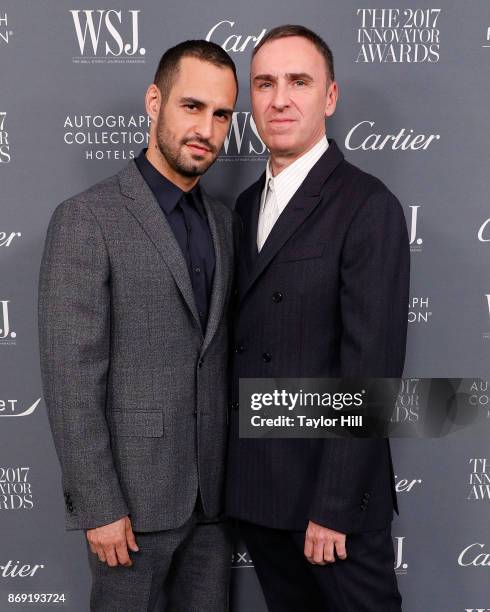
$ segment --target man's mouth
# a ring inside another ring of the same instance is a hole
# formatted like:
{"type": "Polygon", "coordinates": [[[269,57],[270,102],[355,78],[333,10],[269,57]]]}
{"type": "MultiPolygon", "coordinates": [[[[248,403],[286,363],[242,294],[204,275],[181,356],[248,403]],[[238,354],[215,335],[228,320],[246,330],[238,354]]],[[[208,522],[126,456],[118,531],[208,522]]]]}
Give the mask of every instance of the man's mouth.
{"type": "Polygon", "coordinates": [[[198,143],[195,143],[189,142],[185,144],[194,152],[201,154],[211,152],[210,148],[198,143]]]}
{"type": "Polygon", "coordinates": [[[294,119],[290,118],[284,118],[280,117],[282,118],[274,118],[269,121],[271,123],[282,124],[291,123],[295,121],[294,119]]]}
{"type": "Polygon", "coordinates": [[[269,125],[273,128],[286,128],[292,125],[295,121],[294,119],[286,118],[277,118],[269,120],[269,125]]]}

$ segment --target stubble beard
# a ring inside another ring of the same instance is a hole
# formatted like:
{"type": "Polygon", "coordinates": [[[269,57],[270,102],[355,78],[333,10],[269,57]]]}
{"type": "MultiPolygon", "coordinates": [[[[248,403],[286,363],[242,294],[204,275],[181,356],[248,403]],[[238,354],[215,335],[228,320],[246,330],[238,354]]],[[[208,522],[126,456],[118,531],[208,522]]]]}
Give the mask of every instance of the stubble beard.
{"type": "Polygon", "coordinates": [[[189,178],[203,175],[214,162],[217,156],[215,151],[209,142],[201,140],[195,137],[183,139],[180,143],[176,141],[175,137],[166,127],[161,116],[157,130],[157,145],[161,154],[174,171],[183,176],[189,178]],[[211,149],[212,156],[209,161],[189,160],[186,156],[183,149],[188,141],[202,144],[211,149]]]}

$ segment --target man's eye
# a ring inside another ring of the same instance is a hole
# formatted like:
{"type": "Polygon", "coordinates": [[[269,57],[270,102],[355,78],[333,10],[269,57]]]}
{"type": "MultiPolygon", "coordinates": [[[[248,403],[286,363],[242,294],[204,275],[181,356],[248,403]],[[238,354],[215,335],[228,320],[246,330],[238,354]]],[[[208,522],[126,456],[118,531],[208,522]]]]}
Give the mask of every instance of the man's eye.
{"type": "Polygon", "coordinates": [[[271,85],[271,83],[269,82],[263,82],[259,84],[259,88],[261,89],[265,89],[270,87],[271,85]]]}
{"type": "Polygon", "coordinates": [[[197,108],[195,104],[187,104],[184,106],[190,110],[195,110],[197,108]]]}
{"type": "Polygon", "coordinates": [[[306,84],[304,80],[296,80],[295,83],[295,85],[300,86],[302,86],[306,84]]]}

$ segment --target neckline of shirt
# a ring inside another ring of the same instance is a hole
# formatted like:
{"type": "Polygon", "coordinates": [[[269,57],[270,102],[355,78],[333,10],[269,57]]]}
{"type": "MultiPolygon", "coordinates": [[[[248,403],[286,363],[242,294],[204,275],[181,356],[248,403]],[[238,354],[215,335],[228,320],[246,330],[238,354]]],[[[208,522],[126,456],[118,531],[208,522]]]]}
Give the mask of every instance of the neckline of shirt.
{"type": "Polygon", "coordinates": [[[262,207],[264,204],[268,186],[272,190],[278,207],[281,213],[291,198],[305,179],[311,169],[328,148],[328,141],[325,133],[320,140],[310,149],[302,155],[278,174],[273,177],[270,165],[270,157],[266,166],[266,176],[262,200],[262,207]]]}

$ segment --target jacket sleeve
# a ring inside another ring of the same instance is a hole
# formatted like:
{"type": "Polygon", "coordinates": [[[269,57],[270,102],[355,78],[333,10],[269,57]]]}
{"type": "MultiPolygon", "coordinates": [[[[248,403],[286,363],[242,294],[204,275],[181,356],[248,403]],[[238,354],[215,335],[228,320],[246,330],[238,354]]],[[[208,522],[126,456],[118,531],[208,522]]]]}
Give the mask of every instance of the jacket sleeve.
{"type": "Polygon", "coordinates": [[[387,190],[371,196],[359,209],[352,222],[345,241],[341,269],[341,293],[340,297],[342,325],[341,349],[341,369],[343,377],[401,377],[404,368],[408,313],[410,270],[410,253],[407,228],[402,207],[395,197],[387,190]]]}
{"type": "MultiPolygon", "coordinates": [[[[410,266],[410,254],[408,236],[404,214],[400,202],[387,190],[372,194],[357,211],[351,223],[345,240],[340,271],[341,288],[340,297],[341,323],[342,327],[340,353],[342,377],[402,377],[405,355],[408,313],[410,266]]],[[[337,438],[325,440],[321,463],[318,470],[310,516],[311,520],[344,533],[354,532],[362,519],[362,496],[375,476],[377,470],[389,469],[389,445],[386,439],[337,438]],[[387,465],[376,465],[381,456],[387,465]],[[379,449],[384,444],[387,449],[379,449]]]]}
{"type": "Polygon", "coordinates": [[[40,270],[38,302],[38,317],[41,372],[44,396],[56,451],[61,465],[66,511],[66,529],[88,529],[110,523],[128,514],[128,508],[125,502],[114,465],[105,413],[107,378],[110,359],[110,278],[109,259],[101,229],[93,213],[83,202],[72,200],[63,203],[56,209],[49,224],[40,270]]]}

